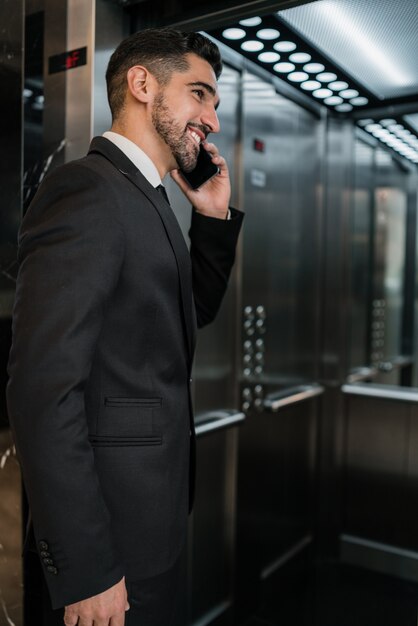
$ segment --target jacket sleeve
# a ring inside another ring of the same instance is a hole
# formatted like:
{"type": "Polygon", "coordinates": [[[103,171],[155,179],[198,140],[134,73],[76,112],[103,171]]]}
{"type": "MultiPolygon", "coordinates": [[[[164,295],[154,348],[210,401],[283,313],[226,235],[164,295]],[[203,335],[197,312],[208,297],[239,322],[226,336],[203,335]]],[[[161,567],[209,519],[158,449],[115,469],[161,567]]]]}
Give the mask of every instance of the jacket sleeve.
{"type": "Polygon", "coordinates": [[[199,328],[213,321],[218,311],[227,287],[228,281],[234,262],[237,242],[244,215],[242,212],[231,208],[231,220],[223,220],[205,216],[193,211],[191,225],[189,233],[191,244],[190,250],[192,265],[193,292],[196,310],[197,324],[199,328]]]}
{"type": "Polygon", "coordinates": [[[84,402],[84,392],[108,300],[117,283],[123,257],[123,231],[114,217],[115,201],[103,189],[104,182],[99,175],[80,163],[72,163],[56,170],[46,178],[23,221],[19,239],[19,270],[13,320],[13,339],[9,362],[8,410],[29,501],[35,536],[54,609],[102,592],[123,578],[123,571],[113,544],[110,517],[103,498],[89,441],[84,402]]]}

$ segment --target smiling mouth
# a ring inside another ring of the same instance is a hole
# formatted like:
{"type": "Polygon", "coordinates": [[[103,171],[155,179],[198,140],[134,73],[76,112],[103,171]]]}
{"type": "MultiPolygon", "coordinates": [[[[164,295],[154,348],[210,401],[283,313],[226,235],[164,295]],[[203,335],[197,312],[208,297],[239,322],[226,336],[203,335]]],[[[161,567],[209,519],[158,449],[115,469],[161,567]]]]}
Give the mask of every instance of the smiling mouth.
{"type": "Polygon", "coordinates": [[[190,135],[198,146],[200,146],[201,142],[204,140],[204,136],[198,132],[194,130],[190,127],[188,127],[188,131],[190,135]]]}

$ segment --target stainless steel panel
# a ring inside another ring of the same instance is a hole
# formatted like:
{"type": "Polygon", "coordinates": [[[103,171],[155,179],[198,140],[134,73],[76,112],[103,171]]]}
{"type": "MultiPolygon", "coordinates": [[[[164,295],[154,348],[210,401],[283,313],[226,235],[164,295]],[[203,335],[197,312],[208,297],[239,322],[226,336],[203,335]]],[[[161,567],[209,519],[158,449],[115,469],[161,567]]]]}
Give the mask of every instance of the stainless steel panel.
{"type": "Polygon", "coordinates": [[[317,400],[311,399],[282,409],[275,416],[265,413],[249,416],[240,431],[240,442],[238,508],[238,554],[237,573],[240,593],[239,600],[244,606],[257,601],[258,586],[264,572],[274,571],[274,565],[308,535],[313,526],[313,485],[315,468],[317,400]]]}
{"type": "Polygon", "coordinates": [[[243,247],[243,273],[244,339],[252,342],[257,336],[264,344],[263,368],[257,367],[257,344],[253,346],[253,367],[248,367],[243,363],[244,377],[250,382],[258,381],[272,390],[315,378],[318,322],[317,299],[318,288],[320,211],[319,202],[320,189],[318,147],[319,124],[314,116],[276,93],[273,87],[253,75],[246,74],[244,88],[244,189],[246,220],[243,247]],[[255,150],[253,143],[258,140],[264,145],[264,151],[255,150]],[[264,307],[263,318],[258,319],[257,307],[264,307]],[[244,307],[253,307],[253,311],[244,307]]]}
{"type": "Polygon", "coordinates": [[[345,517],[341,542],[343,560],[348,562],[412,580],[417,580],[418,544],[416,521],[418,510],[417,482],[418,478],[418,390],[392,386],[359,384],[355,385],[346,385],[342,388],[346,394],[346,425],[347,433],[344,502],[345,517]]]}
{"type": "Polygon", "coordinates": [[[111,3],[106,0],[95,0],[94,58],[94,87],[92,104],[93,112],[93,136],[100,135],[111,127],[111,115],[108,103],[105,76],[108,62],[113,51],[124,38],[130,34],[127,16],[122,7],[111,3]]]}
{"type": "MultiPolygon", "coordinates": [[[[350,369],[367,365],[369,361],[370,325],[369,315],[372,295],[371,290],[372,257],[373,195],[374,163],[374,151],[372,147],[357,138],[354,145],[353,182],[353,197],[351,227],[350,310],[350,318],[349,365],[350,369]]],[[[380,328],[373,329],[374,334],[380,333],[380,328]]]]}
{"type": "Polygon", "coordinates": [[[244,195],[246,218],[243,240],[241,389],[242,407],[249,415],[240,432],[238,507],[238,553],[237,570],[240,610],[249,612],[256,603],[260,587],[289,554],[293,556],[295,546],[303,544],[312,527],[317,401],[304,392],[302,401],[280,408],[277,414],[270,412],[290,394],[299,399],[301,388],[305,392],[318,371],[320,246],[322,222],[321,200],[322,196],[320,163],[321,123],[316,116],[278,94],[273,86],[247,72],[244,79],[243,113],[244,119],[243,139],[244,195]]]}
{"type": "Polygon", "coordinates": [[[415,516],[406,499],[406,486],[411,413],[415,405],[403,401],[351,395],[347,399],[347,416],[345,512],[344,533],[395,546],[414,548],[414,545],[406,545],[405,526],[408,522],[408,515],[415,516]]]}
{"type": "Polygon", "coordinates": [[[225,621],[232,605],[235,516],[237,429],[233,427],[227,430],[220,430],[197,437],[197,453],[198,457],[195,507],[190,523],[188,546],[188,571],[190,583],[188,601],[188,623],[202,625],[222,616],[225,621]]]}
{"type": "Polygon", "coordinates": [[[45,0],[45,31],[47,35],[45,39],[44,76],[45,96],[44,141],[44,160],[53,159],[49,166],[55,166],[61,163],[84,156],[88,149],[92,133],[92,124],[93,116],[92,109],[94,41],[94,14],[95,4],[94,0],[70,0],[58,3],[53,0],[45,0]],[[87,45],[87,65],[49,75],[48,62],[50,56],[87,45]]]}

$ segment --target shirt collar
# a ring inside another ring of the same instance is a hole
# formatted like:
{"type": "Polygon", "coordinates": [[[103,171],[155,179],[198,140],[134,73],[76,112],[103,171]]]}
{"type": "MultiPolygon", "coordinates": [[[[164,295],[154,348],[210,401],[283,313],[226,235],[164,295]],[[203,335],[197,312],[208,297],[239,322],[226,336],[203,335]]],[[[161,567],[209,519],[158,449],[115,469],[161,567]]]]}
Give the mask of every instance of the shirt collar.
{"type": "Polygon", "coordinates": [[[162,184],[161,178],[155,165],[145,152],[129,139],[118,133],[111,131],[107,131],[103,133],[103,137],[107,139],[116,145],[134,164],[153,187],[156,187],[162,184]]]}

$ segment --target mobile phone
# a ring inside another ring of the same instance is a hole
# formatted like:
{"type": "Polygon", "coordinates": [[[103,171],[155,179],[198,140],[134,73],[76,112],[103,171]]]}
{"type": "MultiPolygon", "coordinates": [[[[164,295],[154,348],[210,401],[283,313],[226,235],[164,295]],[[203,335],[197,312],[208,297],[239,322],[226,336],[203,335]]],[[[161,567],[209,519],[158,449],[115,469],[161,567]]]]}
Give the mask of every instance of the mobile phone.
{"type": "Polygon", "coordinates": [[[189,172],[180,171],[183,177],[192,188],[196,190],[214,176],[218,174],[220,170],[212,161],[210,155],[202,145],[200,145],[199,154],[195,168],[189,172]]]}

